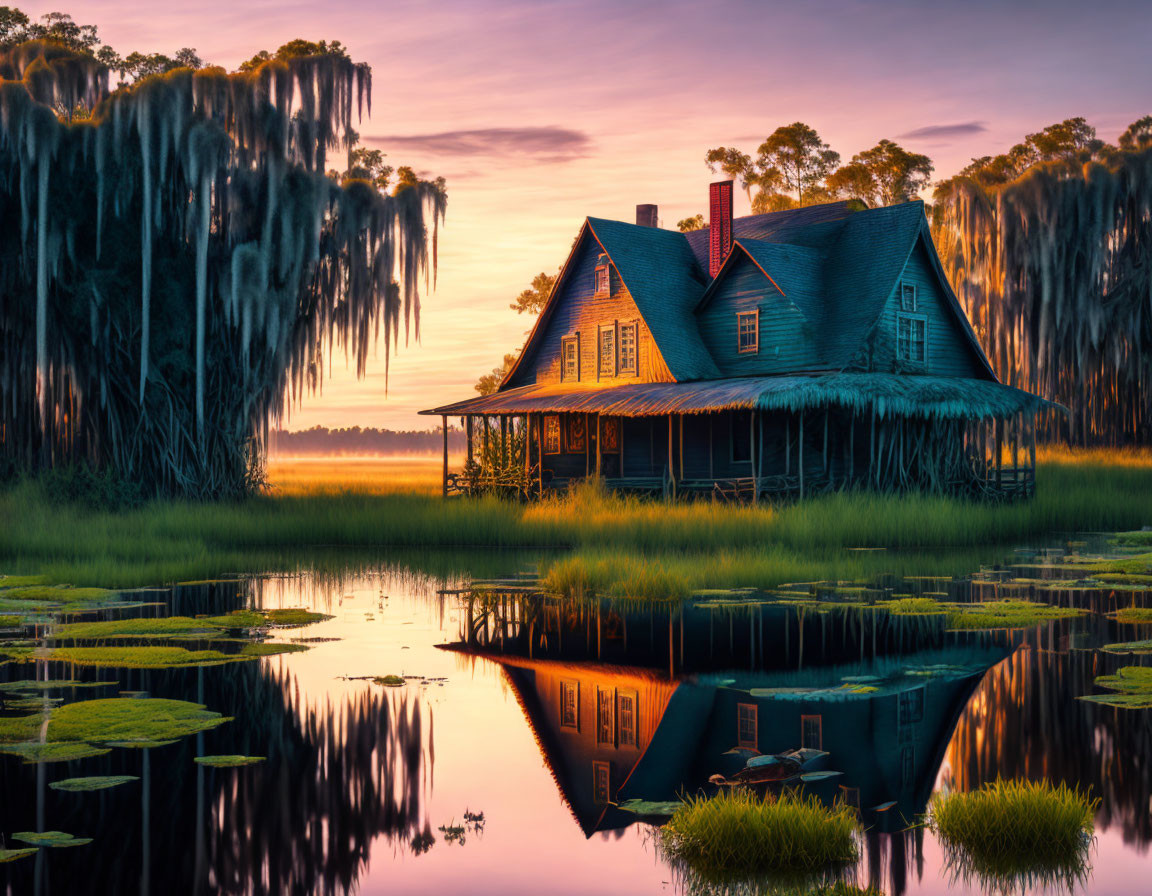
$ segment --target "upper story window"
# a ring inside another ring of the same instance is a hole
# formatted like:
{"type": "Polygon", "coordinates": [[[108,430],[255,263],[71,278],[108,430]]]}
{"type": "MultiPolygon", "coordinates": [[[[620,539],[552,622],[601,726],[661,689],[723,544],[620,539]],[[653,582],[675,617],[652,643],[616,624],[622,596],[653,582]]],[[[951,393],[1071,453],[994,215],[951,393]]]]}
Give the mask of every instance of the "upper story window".
{"type": "Polygon", "coordinates": [[[913,365],[922,365],[926,364],[927,344],[927,319],[924,315],[901,314],[897,316],[897,331],[896,358],[898,362],[913,365]]]}
{"type": "Polygon", "coordinates": [[[736,316],[737,321],[738,353],[758,353],[759,343],[758,311],[738,312],[736,316]]]}
{"type": "Polygon", "coordinates": [[[758,749],[758,707],[754,704],[737,704],[737,720],[738,724],[737,737],[738,747],[756,750],[758,749]]]}
{"type": "Polygon", "coordinates": [[[579,729],[579,683],[575,681],[561,681],[560,726],[565,727],[579,729]]]}
{"type": "Polygon", "coordinates": [[[617,696],[618,722],[617,726],[619,743],[620,746],[638,746],[637,692],[631,691],[620,691],[617,696]]]}
{"type": "Polygon", "coordinates": [[[620,375],[630,374],[635,375],[638,369],[637,344],[637,323],[621,324],[619,332],[619,348],[618,363],[620,375]]]}
{"type": "Polygon", "coordinates": [[[610,281],[608,260],[606,255],[600,254],[598,262],[595,271],[595,292],[599,295],[607,295],[610,291],[610,281]]]}
{"type": "Polygon", "coordinates": [[[614,691],[610,689],[597,688],[597,744],[609,744],[615,746],[614,727],[615,720],[614,691]]]}
{"type": "Polygon", "coordinates": [[[900,307],[902,311],[909,312],[913,312],[917,311],[917,291],[915,283],[901,282],[900,287],[900,307]]]}
{"type": "Polygon", "coordinates": [[[579,381],[579,339],[578,335],[564,337],[561,342],[561,380],[566,381],[579,381]]]}
{"type": "Polygon", "coordinates": [[[616,376],[616,334],[614,325],[600,326],[598,341],[598,370],[600,378],[607,378],[616,376]]]}

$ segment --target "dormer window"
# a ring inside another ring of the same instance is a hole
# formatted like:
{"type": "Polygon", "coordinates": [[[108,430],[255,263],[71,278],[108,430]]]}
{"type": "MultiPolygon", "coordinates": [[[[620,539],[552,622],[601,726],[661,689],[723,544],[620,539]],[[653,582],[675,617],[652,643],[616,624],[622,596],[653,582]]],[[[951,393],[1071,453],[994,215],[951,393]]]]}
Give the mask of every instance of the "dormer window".
{"type": "Polygon", "coordinates": [[[758,311],[740,312],[736,314],[738,345],[738,353],[757,353],[759,348],[758,339],[759,334],[758,319],[758,311]]]}
{"type": "Polygon", "coordinates": [[[917,312],[917,291],[915,283],[902,282],[900,285],[900,310],[906,312],[917,312]]]}
{"type": "Polygon", "coordinates": [[[607,295],[610,291],[610,281],[608,260],[606,255],[600,254],[595,273],[595,293],[598,295],[607,295]]]}

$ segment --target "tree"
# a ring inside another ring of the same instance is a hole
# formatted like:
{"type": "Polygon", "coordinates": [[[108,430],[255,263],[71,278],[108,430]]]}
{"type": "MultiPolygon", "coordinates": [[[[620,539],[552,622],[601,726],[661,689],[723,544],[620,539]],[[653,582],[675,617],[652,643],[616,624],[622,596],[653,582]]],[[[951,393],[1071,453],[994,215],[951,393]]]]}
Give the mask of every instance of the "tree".
{"type": "MultiPolygon", "coordinates": [[[[785,192],[795,193],[797,202],[801,207],[810,203],[809,194],[816,192],[826,178],[839,164],[840,155],[823,142],[815,130],[803,122],[795,122],[791,125],[778,127],[758,149],[757,164],[760,174],[761,181],[777,172],[785,192]]],[[[767,184],[763,182],[760,184],[762,192],[767,184]]]]}
{"type": "Polygon", "coordinates": [[[1141,118],[1131,124],[1119,138],[1119,145],[1122,150],[1129,151],[1134,151],[1146,148],[1152,144],[1152,114],[1141,118]]]}
{"type": "Polygon", "coordinates": [[[745,190],[750,203],[753,201],[752,188],[757,185],[757,171],[750,156],[736,148],[721,146],[708,151],[705,158],[706,163],[715,174],[718,170],[728,177],[740,183],[741,188],[745,190]]]}
{"type": "Polygon", "coordinates": [[[830,175],[827,180],[828,189],[835,196],[862,200],[870,205],[891,205],[912,200],[927,184],[934,168],[928,156],[909,152],[890,140],[882,139],[876,146],[853,156],[851,162],[830,175]]]}
{"type": "Polygon", "coordinates": [[[535,315],[542,311],[554,287],[558,275],[550,275],[542,271],[533,278],[530,288],[523,290],[509,307],[521,314],[527,313],[535,315]]]}
{"type": "Polygon", "coordinates": [[[677,224],[678,230],[685,233],[700,230],[705,227],[705,220],[703,214],[695,214],[697,215],[682,219],[677,224]]]}
{"type": "Polygon", "coordinates": [[[1097,138],[1095,130],[1081,116],[1048,126],[1039,132],[1027,135],[1025,139],[1001,155],[976,158],[959,173],[986,187],[1005,184],[1017,178],[1034,165],[1045,162],[1064,162],[1076,164],[1101,156],[1107,149],[1106,144],[1097,138]]]}
{"type": "Polygon", "coordinates": [[[494,394],[507,374],[512,368],[518,357],[518,353],[505,354],[502,365],[493,368],[492,372],[481,377],[474,387],[477,392],[482,396],[494,394]]]}
{"type": "Polygon", "coordinates": [[[239,72],[253,72],[266,62],[273,60],[283,61],[316,56],[331,56],[339,58],[348,58],[347,50],[340,41],[323,41],[315,42],[302,39],[295,39],[283,45],[274,54],[266,50],[261,50],[248,60],[240,65],[239,72]]]}

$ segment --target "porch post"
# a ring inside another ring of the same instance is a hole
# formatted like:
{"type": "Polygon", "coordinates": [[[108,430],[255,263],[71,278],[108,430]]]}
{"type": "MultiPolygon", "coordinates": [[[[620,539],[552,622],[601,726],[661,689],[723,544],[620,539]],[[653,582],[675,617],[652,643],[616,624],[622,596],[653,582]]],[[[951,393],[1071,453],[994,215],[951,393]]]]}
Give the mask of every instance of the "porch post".
{"type": "Polygon", "coordinates": [[[585,421],[585,477],[589,477],[591,470],[590,454],[591,432],[591,414],[584,413],[585,421]]]}
{"type": "Polygon", "coordinates": [[[668,416],[668,466],[673,498],[676,498],[676,480],[674,460],[674,441],[673,416],[670,412],[668,416]]]}
{"type": "Polygon", "coordinates": [[[595,416],[596,426],[596,442],[597,446],[595,471],[597,479],[601,478],[602,462],[601,427],[601,416],[598,412],[595,416]]]}
{"type": "Polygon", "coordinates": [[[473,462],[473,419],[470,415],[465,418],[466,422],[467,459],[468,466],[471,467],[473,462]]]}
{"type": "Polygon", "coordinates": [[[678,418],[679,424],[679,450],[680,472],[680,479],[684,479],[684,441],[683,437],[684,433],[683,420],[684,422],[684,415],[680,414],[678,418]]]}
{"type": "Polygon", "coordinates": [[[750,458],[752,470],[753,482],[753,496],[754,502],[758,502],[759,496],[759,449],[756,437],[757,411],[755,408],[751,411],[750,426],[750,458]]]}
{"type": "Polygon", "coordinates": [[[804,495],[804,420],[805,414],[802,409],[799,416],[799,434],[798,457],[799,479],[799,496],[802,501],[804,495]]]}
{"type": "Polygon", "coordinates": [[[448,456],[447,415],[442,415],[443,448],[442,490],[442,496],[447,497],[448,456]]]}
{"type": "Polygon", "coordinates": [[[543,429],[543,414],[537,414],[537,421],[538,452],[539,468],[539,497],[542,498],[544,493],[543,476],[544,438],[543,429]]]}

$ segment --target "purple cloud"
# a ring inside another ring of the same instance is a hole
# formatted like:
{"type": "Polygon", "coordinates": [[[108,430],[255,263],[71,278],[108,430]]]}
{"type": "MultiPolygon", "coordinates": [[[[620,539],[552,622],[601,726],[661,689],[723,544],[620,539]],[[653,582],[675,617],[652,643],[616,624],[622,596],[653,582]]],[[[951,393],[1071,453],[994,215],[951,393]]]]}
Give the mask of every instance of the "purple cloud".
{"type": "Polygon", "coordinates": [[[989,129],[983,121],[969,121],[951,124],[924,126],[899,135],[903,139],[944,139],[968,136],[985,132],[989,129]]]}
{"type": "Polygon", "coordinates": [[[391,150],[406,150],[456,156],[513,156],[520,160],[527,159],[539,162],[561,162],[589,155],[593,142],[585,132],[556,126],[541,127],[503,127],[446,131],[437,133],[410,135],[391,135],[364,138],[364,142],[391,150]]]}

